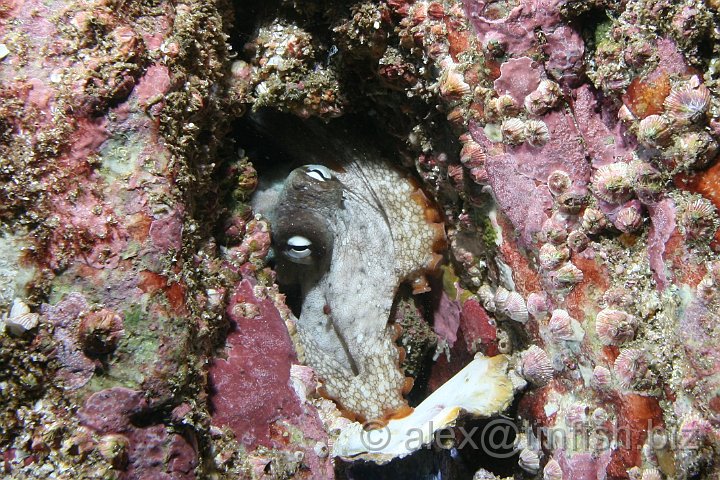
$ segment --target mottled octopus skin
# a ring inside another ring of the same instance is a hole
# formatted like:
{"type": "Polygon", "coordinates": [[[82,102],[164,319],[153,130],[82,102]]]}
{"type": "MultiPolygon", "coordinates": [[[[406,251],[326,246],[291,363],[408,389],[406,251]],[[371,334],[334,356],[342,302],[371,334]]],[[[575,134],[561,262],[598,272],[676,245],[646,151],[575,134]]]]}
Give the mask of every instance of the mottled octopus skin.
{"type": "Polygon", "coordinates": [[[337,164],[330,178],[324,179],[307,166],[293,170],[285,182],[271,215],[274,245],[279,257],[278,268],[281,276],[295,275],[303,296],[301,313],[297,323],[298,338],[305,362],[316,371],[323,384],[325,394],[336,401],[342,409],[361,420],[376,420],[409,411],[403,396],[411,385],[398,367],[401,353],[395,343],[394,326],[388,324],[394,297],[401,283],[414,281],[420,292],[423,274],[437,265],[440,257],[437,252],[444,242],[444,228],[418,188],[386,161],[354,149],[348,158],[334,158],[337,164]],[[307,264],[293,264],[288,254],[288,239],[300,235],[312,241],[312,254],[307,264]]]}

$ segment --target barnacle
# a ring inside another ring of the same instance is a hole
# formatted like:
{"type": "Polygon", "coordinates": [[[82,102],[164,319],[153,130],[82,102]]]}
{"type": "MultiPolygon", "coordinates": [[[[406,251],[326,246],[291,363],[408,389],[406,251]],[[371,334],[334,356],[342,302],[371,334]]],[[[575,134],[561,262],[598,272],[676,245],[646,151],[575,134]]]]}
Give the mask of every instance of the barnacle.
{"type": "Polygon", "coordinates": [[[601,366],[596,366],[593,371],[591,382],[592,386],[597,390],[606,390],[611,386],[612,382],[612,375],[609,369],[605,367],[601,366]]]}
{"type": "Polygon", "coordinates": [[[4,326],[12,335],[19,336],[37,327],[39,320],[39,314],[31,312],[29,307],[21,299],[16,298],[9,313],[3,316],[1,325],[4,324],[4,326]]]}
{"type": "Polygon", "coordinates": [[[462,73],[458,72],[455,68],[448,68],[443,75],[439,82],[439,88],[441,96],[451,99],[458,99],[470,93],[471,89],[469,85],[465,81],[462,73]]]}
{"type": "Polygon", "coordinates": [[[647,146],[656,146],[667,145],[672,133],[670,123],[663,116],[657,115],[650,115],[642,120],[638,127],[638,140],[647,146]]]}
{"type": "Polygon", "coordinates": [[[592,179],[592,182],[595,193],[599,198],[609,203],[618,204],[622,203],[630,199],[632,195],[632,181],[630,169],[627,163],[617,162],[600,167],[595,173],[592,179]]]}
{"type": "Polygon", "coordinates": [[[527,472],[533,474],[537,473],[539,469],[540,465],[540,459],[538,453],[533,450],[528,448],[524,448],[520,453],[518,463],[521,468],[527,472]]]}
{"type": "Polygon", "coordinates": [[[565,192],[569,189],[572,184],[572,180],[567,172],[560,170],[554,170],[548,177],[547,181],[550,192],[554,195],[559,195],[565,192]]]}
{"type": "Polygon", "coordinates": [[[604,345],[620,345],[634,338],[636,325],[637,323],[635,317],[621,310],[607,308],[598,312],[596,319],[596,330],[598,337],[604,345]]]}
{"type": "Polygon", "coordinates": [[[648,366],[647,360],[643,351],[636,349],[627,349],[621,351],[614,363],[613,367],[619,383],[624,388],[630,388],[647,372],[648,366]]]}
{"type": "Polygon", "coordinates": [[[525,98],[524,103],[526,110],[530,113],[536,115],[541,115],[545,113],[556,106],[560,97],[560,90],[558,84],[550,80],[541,81],[536,90],[532,92],[525,98]]]}
{"type": "Polygon", "coordinates": [[[484,166],[486,155],[482,146],[470,138],[468,141],[463,144],[460,155],[460,160],[462,164],[469,168],[476,168],[484,166]]]}
{"type": "Polygon", "coordinates": [[[567,240],[567,244],[570,249],[574,252],[582,252],[587,246],[589,242],[589,238],[587,236],[583,231],[579,230],[574,230],[568,234],[567,240]]]}
{"type": "Polygon", "coordinates": [[[533,345],[522,354],[521,367],[521,374],[526,380],[537,387],[541,387],[549,383],[552,378],[554,371],[550,360],[545,351],[536,345],[533,345]]]}
{"type": "Polygon", "coordinates": [[[543,472],[543,480],[563,480],[563,472],[559,463],[555,459],[550,459],[545,466],[543,472]]]}
{"type": "Polygon", "coordinates": [[[549,141],[550,137],[549,129],[543,121],[537,120],[528,120],[525,124],[524,136],[528,143],[533,146],[539,147],[544,145],[549,141]]]}
{"type": "Polygon", "coordinates": [[[512,96],[508,94],[504,94],[495,99],[493,103],[494,108],[500,117],[505,117],[517,114],[518,110],[517,104],[515,100],[512,96]]]}
{"type": "Polygon", "coordinates": [[[663,478],[662,477],[658,470],[654,468],[650,468],[643,471],[641,480],[660,480],[663,478]]]}
{"type": "Polygon", "coordinates": [[[583,214],[582,223],[582,227],[588,234],[593,235],[598,234],[608,226],[608,221],[605,215],[600,210],[593,208],[587,208],[583,214]]]}
{"type": "Polygon", "coordinates": [[[705,241],[713,237],[718,228],[718,221],[715,208],[712,203],[703,198],[699,198],[687,204],[680,214],[679,225],[681,233],[690,241],[705,241]]]}
{"type": "Polygon", "coordinates": [[[710,103],[710,93],[707,87],[701,84],[694,88],[690,83],[673,89],[664,102],[665,107],[674,118],[681,121],[697,122],[703,117],[710,103]]]}
{"type": "Polygon", "coordinates": [[[628,206],[621,209],[617,214],[615,220],[615,225],[621,232],[628,233],[635,232],[641,228],[643,223],[643,218],[638,208],[632,206],[628,206]]]}
{"type": "Polygon", "coordinates": [[[568,248],[563,246],[557,247],[550,243],[545,243],[541,248],[539,252],[539,258],[541,266],[545,269],[550,270],[557,268],[569,259],[570,254],[569,253],[568,248]]]}
{"type": "Polygon", "coordinates": [[[525,139],[526,132],[525,131],[525,124],[520,118],[510,118],[503,121],[501,125],[501,129],[504,141],[512,145],[516,145],[522,143],[525,139]]]}
{"type": "Polygon", "coordinates": [[[572,323],[573,320],[566,310],[560,309],[555,309],[552,314],[548,324],[549,330],[554,341],[561,341],[572,340],[574,337],[574,329],[572,323]]]}

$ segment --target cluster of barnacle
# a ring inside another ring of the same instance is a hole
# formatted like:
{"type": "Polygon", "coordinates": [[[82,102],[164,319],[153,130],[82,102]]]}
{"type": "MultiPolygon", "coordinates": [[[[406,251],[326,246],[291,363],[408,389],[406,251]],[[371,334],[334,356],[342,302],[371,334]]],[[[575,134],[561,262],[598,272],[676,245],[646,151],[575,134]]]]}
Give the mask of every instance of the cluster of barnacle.
{"type": "MultiPolygon", "coordinates": [[[[644,205],[656,204],[664,196],[663,186],[667,177],[652,164],[642,160],[635,160],[629,163],[620,161],[602,166],[596,170],[592,178],[592,189],[596,197],[614,209],[611,220],[600,208],[588,207],[583,213],[580,233],[575,234],[570,243],[572,247],[576,240],[582,239],[581,245],[586,245],[585,239],[586,235],[597,235],[613,226],[622,233],[637,233],[645,226],[644,205]]],[[[681,195],[677,202],[678,206],[678,225],[680,233],[690,242],[705,242],[712,239],[719,225],[716,210],[712,203],[701,196],[681,195]]]]}
{"type": "MultiPolygon", "coordinates": [[[[593,57],[587,63],[589,67],[587,74],[595,86],[607,92],[620,92],[626,89],[635,78],[641,77],[656,66],[662,54],[659,50],[659,35],[670,35],[682,48],[688,59],[698,61],[698,46],[709,36],[711,19],[707,6],[700,2],[687,3],[668,0],[660,0],[655,2],[637,1],[626,2],[615,18],[606,20],[598,25],[594,33],[594,51],[587,52],[593,57]],[[644,25],[653,25],[653,28],[644,28],[644,25]]],[[[588,2],[574,2],[576,12],[564,6],[566,16],[574,16],[582,13],[588,2]]]]}
{"type": "Polygon", "coordinates": [[[629,10],[614,21],[610,20],[599,25],[595,34],[596,47],[594,52],[593,61],[588,63],[590,67],[587,73],[594,85],[605,91],[621,90],[627,88],[634,77],[656,64],[658,55],[655,45],[656,35],[651,31],[640,28],[632,22],[628,22],[625,17],[630,15],[629,10]]]}
{"type": "MultiPolygon", "coordinates": [[[[636,233],[641,229],[644,223],[642,202],[633,198],[637,196],[648,197],[651,193],[646,192],[644,186],[650,182],[653,177],[653,167],[643,162],[636,162],[628,163],[620,161],[602,166],[597,169],[592,178],[592,190],[597,198],[615,210],[612,221],[606,217],[600,208],[587,208],[583,215],[582,225],[588,234],[596,235],[612,226],[624,233],[636,233]]],[[[656,184],[662,184],[658,180],[656,184]]]]}
{"type": "MultiPolygon", "coordinates": [[[[655,185],[663,185],[657,177],[657,170],[646,162],[635,161],[631,163],[619,162],[600,167],[592,177],[593,192],[611,214],[607,216],[599,206],[586,206],[582,212],[586,198],[574,191],[570,175],[563,171],[554,171],[549,176],[547,184],[556,204],[556,213],[543,224],[541,234],[542,245],[537,253],[541,271],[552,281],[552,287],[569,287],[582,280],[582,272],[570,262],[571,253],[582,252],[589,243],[589,239],[613,227],[624,233],[638,232],[644,224],[641,202],[632,197],[636,195],[647,201],[656,201],[660,190],[655,185]]],[[[564,309],[554,309],[550,315],[544,309],[548,303],[537,294],[532,294],[527,301],[531,314],[539,321],[541,335],[545,340],[547,352],[554,359],[571,358],[573,349],[577,349],[585,336],[584,326],[564,309]]],[[[605,307],[596,314],[594,324],[595,337],[601,345],[621,347],[634,340],[639,321],[631,311],[632,301],[623,289],[609,289],[604,300],[605,307]]],[[[649,362],[646,352],[635,348],[626,348],[621,350],[610,370],[603,366],[595,367],[590,385],[601,392],[613,388],[632,389],[649,375],[649,362]]],[[[537,354],[531,357],[535,363],[545,358],[537,354]]]]}
{"type": "Polygon", "coordinates": [[[471,134],[465,133],[460,136],[462,147],[460,153],[460,161],[465,170],[457,165],[455,170],[448,169],[448,175],[454,182],[458,186],[462,185],[462,179],[467,171],[471,179],[475,184],[483,186],[488,184],[488,175],[485,168],[486,156],[484,148],[472,138],[471,134]]]}
{"type": "Polygon", "coordinates": [[[674,172],[701,169],[709,165],[717,156],[719,147],[717,139],[707,129],[707,115],[711,102],[710,90],[695,75],[689,79],[678,81],[664,100],[664,111],[660,114],[653,114],[639,120],[626,105],[622,106],[618,114],[619,118],[626,123],[644,148],[639,154],[657,163],[660,168],[674,172]]]}
{"type": "MultiPolygon", "coordinates": [[[[582,273],[569,262],[571,252],[580,253],[588,246],[591,237],[597,236],[613,228],[625,234],[639,234],[646,224],[644,206],[655,204],[666,194],[662,191],[667,177],[649,161],[637,159],[628,162],[622,160],[604,165],[596,169],[591,179],[591,189],[599,204],[592,202],[586,206],[588,199],[573,188],[571,176],[566,172],[557,169],[549,175],[547,181],[548,188],[553,197],[557,211],[544,224],[541,231],[541,240],[545,243],[539,248],[538,258],[540,266],[556,287],[570,287],[582,280],[582,273]]],[[[719,226],[714,206],[705,198],[685,195],[678,200],[678,228],[688,241],[709,241],[719,226]]]]}
{"type": "Polygon", "coordinates": [[[484,307],[487,311],[500,315],[514,321],[524,324],[528,321],[529,317],[528,307],[522,295],[515,291],[510,291],[501,286],[494,290],[488,285],[482,285],[478,291],[478,295],[481,300],[484,307]]]}
{"type": "Polygon", "coordinates": [[[541,271],[552,287],[558,293],[568,291],[584,279],[583,272],[570,261],[571,249],[576,252],[584,249],[588,241],[582,236],[582,230],[568,231],[572,224],[570,218],[567,214],[558,212],[544,222],[540,234],[540,239],[544,242],[539,250],[538,255],[541,271]]]}
{"type": "MultiPolygon", "coordinates": [[[[48,449],[45,445],[48,436],[59,433],[49,427],[49,423],[44,416],[50,409],[46,401],[39,399],[55,388],[46,382],[54,373],[55,363],[51,360],[53,347],[44,329],[41,334],[32,335],[38,328],[39,320],[37,314],[31,312],[26,304],[20,300],[15,300],[11,313],[4,315],[4,327],[0,337],[0,362],[3,366],[0,376],[0,390],[3,400],[0,410],[0,443],[6,447],[11,444],[16,448],[15,459],[20,463],[32,454],[45,454],[48,449]]],[[[5,457],[8,462],[13,458],[5,457]]]]}
{"type": "Polygon", "coordinates": [[[352,5],[350,18],[333,27],[334,38],[337,46],[341,51],[355,58],[375,61],[383,55],[386,49],[388,35],[384,27],[389,14],[388,9],[385,5],[379,5],[369,2],[352,5]]]}
{"type": "Polygon", "coordinates": [[[418,75],[431,73],[430,63],[438,69],[437,82],[429,88],[437,94],[450,124],[457,127],[463,127],[469,119],[475,117],[482,109],[477,102],[477,82],[479,69],[483,67],[481,59],[473,57],[474,49],[470,47],[474,41],[470,33],[470,27],[460,4],[447,5],[436,1],[390,0],[386,3],[396,14],[401,16],[398,29],[399,45],[413,56],[420,57],[422,63],[417,70],[418,75]]]}
{"type": "Polygon", "coordinates": [[[522,106],[518,105],[514,97],[507,93],[491,98],[487,102],[485,111],[487,120],[496,120],[500,122],[500,132],[504,143],[511,145],[519,145],[524,142],[534,147],[540,147],[546,144],[550,138],[550,133],[548,127],[540,117],[560,105],[561,94],[559,86],[556,82],[548,79],[542,79],[535,90],[531,92],[524,98],[522,106]]]}
{"type": "MultiPolygon", "coordinates": [[[[701,63],[700,45],[712,38],[712,14],[705,2],[676,2],[668,0],[661,0],[649,3],[644,1],[626,2],[616,18],[607,20],[599,24],[594,33],[594,51],[590,51],[592,58],[588,63],[588,75],[597,87],[606,91],[620,92],[627,88],[633,79],[640,76],[654,68],[661,56],[658,51],[658,34],[669,35],[679,45],[689,62],[697,64],[701,63]],[[653,28],[642,28],[643,25],[653,25],[653,28]]],[[[582,14],[592,2],[569,2],[564,8],[566,16],[574,16],[582,14]]]]}
{"type": "MultiPolygon", "coordinates": [[[[402,17],[398,34],[400,42],[400,46],[409,50],[419,49],[433,61],[439,64],[444,59],[450,58],[452,53],[463,51],[460,44],[466,40],[447,33],[466,29],[466,21],[462,7],[457,3],[448,8],[441,2],[434,1],[396,0],[388,0],[387,4],[394,12],[402,17]]],[[[460,94],[464,95],[472,92],[463,88],[458,89],[452,84],[459,78],[449,78],[446,87],[456,95],[460,94]]]]}
{"type": "Polygon", "coordinates": [[[24,425],[23,433],[14,439],[15,455],[11,462],[15,468],[13,473],[19,478],[36,478],[61,475],[77,478],[114,478],[118,474],[112,470],[124,470],[127,464],[130,444],[128,438],[123,435],[111,433],[96,437],[85,427],[78,425],[76,420],[64,415],[71,407],[62,400],[49,401],[45,398],[38,401],[31,407],[24,406],[18,409],[17,416],[24,425]]]}
{"type": "Polygon", "coordinates": [[[318,47],[314,44],[312,35],[298,26],[277,21],[268,26],[261,27],[256,37],[246,45],[246,49],[253,52],[251,64],[238,60],[232,67],[234,87],[247,91],[256,108],[269,105],[284,109],[302,117],[316,116],[327,118],[338,116],[343,112],[344,104],[336,72],[331,68],[317,63],[318,47]]]}
{"type": "Polygon", "coordinates": [[[702,244],[711,240],[714,236],[720,225],[716,209],[712,202],[701,196],[697,195],[693,195],[680,198],[678,202],[678,230],[689,243],[702,244]]]}
{"type": "MultiPolygon", "coordinates": [[[[63,48],[62,54],[71,57],[90,59],[94,61],[78,62],[71,68],[57,68],[50,77],[51,81],[59,86],[80,86],[85,97],[83,101],[86,105],[98,111],[106,107],[107,102],[125,99],[133,89],[137,77],[141,71],[145,46],[140,36],[121,17],[116,15],[107,7],[91,1],[90,4],[76,3],[62,9],[54,19],[62,41],[57,48],[63,48]],[[77,77],[84,77],[80,82],[77,77]]],[[[72,92],[62,92],[77,95],[78,91],[72,92]]]]}

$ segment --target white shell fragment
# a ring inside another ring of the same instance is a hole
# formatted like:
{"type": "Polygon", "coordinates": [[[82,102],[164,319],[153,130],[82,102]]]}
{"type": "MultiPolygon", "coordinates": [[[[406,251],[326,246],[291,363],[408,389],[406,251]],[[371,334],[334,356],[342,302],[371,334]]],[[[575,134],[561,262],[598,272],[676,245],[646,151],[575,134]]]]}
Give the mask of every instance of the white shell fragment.
{"type": "Polygon", "coordinates": [[[475,359],[418,405],[411,414],[403,418],[390,420],[385,426],[378,424],[376,429],[364,430],[360,423],[354,422],[343,429],[333,447],[333,456],[355,460],[360,459],[372,461],[380,464],[388,462],[394,458],[403,457],[430,443],[434,437],[434,433],[453,424],[463,411],[478,417],[489,417],[504,411],[510,404],[513,398],[513,386],[508,376],[508,357],[502,355],[487,357],[477,354],[475,359]]]}
{"type": "Polygon", "coordinates": [[[10,313],[4,316],[3,320],[5,327],[10,334],[14,336],[20,336],[36,327],[39,322],[39,314],[31,312],[29,307],[19,298],[15,298],[10,313]]]}

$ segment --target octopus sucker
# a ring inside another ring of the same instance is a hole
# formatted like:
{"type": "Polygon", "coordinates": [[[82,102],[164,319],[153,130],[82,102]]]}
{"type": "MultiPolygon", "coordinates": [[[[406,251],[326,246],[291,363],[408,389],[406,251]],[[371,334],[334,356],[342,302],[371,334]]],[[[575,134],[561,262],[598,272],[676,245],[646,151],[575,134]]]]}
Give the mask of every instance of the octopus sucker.
{"type": "Polygon", "coordinates": [[[411,410],[404,397],[413,386],[400,367],[405,351],[395,343],[398,337],[396,326],[390,320],[394,300],[402,284],[410,284],[414,294],[430,291],[425,275],[438,269],[446,243],[442,215],[412,177],[401,171],[368,141],[363,141],[354,128],[352,133],[339,124],[321,125],[272,117],[272,121],[258,120],[262,129],[285,142],[282,146],[305,164],[292,170],[280,183],[266,189],[275,193],[270,203],[256,202],[256,209],[270,218],[279,279],[299,286],[302,297],[296,336],[306,364],[314,369],[323,385],[323,394],[337,403],[350,417],[375,422],[408,415],[411,410]]]}

